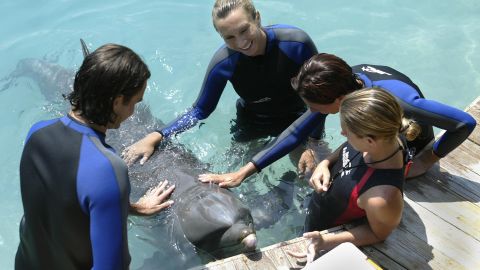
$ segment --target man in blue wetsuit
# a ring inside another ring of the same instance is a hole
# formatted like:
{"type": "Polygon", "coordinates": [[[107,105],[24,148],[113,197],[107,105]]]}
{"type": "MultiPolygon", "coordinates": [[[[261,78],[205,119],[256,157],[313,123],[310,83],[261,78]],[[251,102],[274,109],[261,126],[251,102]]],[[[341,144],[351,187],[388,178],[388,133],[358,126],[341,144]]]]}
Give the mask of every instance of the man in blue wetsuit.
{"type": "MultiPolygon", "coordinates": [[[[207,175],[202,178],[206,181],[212,181],[226,187],[238,186],[245,178],[254,173],[256,168],[262,168],[285,154],[303,141],[316,126],[323,128],[325,115],[338,113],[340,102],[347,93],[366,87],[380,87],[387,90],[396,97],[403,108],[406,116],[418,122],[422,128],[421,135],[409,143],[409,147],[415,150],[417,154],[414,158],[408,177],[414,177],[423,174],[436,162],[457,147],[466,139],[476,126],[476,120],[466,112],[432,100],[425,99],[419,88],[405,75],[389,67],[364,64],[351,67],[339,57],[328,54],[318,54],[305,62],[297,76],[292,79],[292,85],[310,109],[277,138],[277,142],[266,149],[272,153],[269,157],[275,157],[270,159],[260,155],[255,156],[251,162],[236,172],[222,175],[207,175]],[[435,142],[432,126],[446,131],[435,142]],[[317,113],[317,117],[311,116],[317,113]]],[[[314,157],[311,150],[307,149],[302,156],[299,165],[300,172],[307,169],[311,171],[315,168],[314,157]]],[[[327,183],[320,183],[318,179],[311,179],[316,190],[327,188],[327,183]]]]}
{"type": "MultiPolygon", "coordinates": [[[[306,107],[304,103],[291,87],[290,79],[297,74],[300,66],[318,51],[308,35],[298,28],[286,25],[276,25],[261,27],[259,13],[255,8],[250,0],[216,0],[212,14],[214,27],[224,40],[226,44],[215,53],[209,65],[198,97],[192,108],[162,129],[152,133],[126,149],[124,157],[128,164],[141,157],[140,163],[145,162],[152,154],[155,146],[159,144],[163,139],[183,131],[195,125],[199,120],[207,118],[214,110],[228,81],[232,84],[240,98],[237,102],[237,118],[232,130],[234,141],[247,141],[257,138],[268,136],[277,136],[306,111],[306,107]]],[[[276,151],[265,151],[260,154],[266,160],[275,160],[276,151]]],[[[324,119],[320,114],[314,114],[316,124],[324,119]]],[[[316,132],[311,136],[320,137],[316,132]]]]}
{"type": "Polygon", "coordinates": [[[113,44],[106,44],[87,56],[76,74],[72,93],[67,96],[73,108],[65,117],[35,123],[28,133],[20,164],[20,182],[24,214],[20,226],[20,241],[15,260],[15,269],[128,269],[130,261],[127,234],[127,214],[151,215],[171,205],[173,201],[165,201],[173,190],[173,186],[166,188],[167,182],[163,182],[145,194],[138,202],[129,204],[130,186],[127,167],[124,162],[105,141],[105,132],[109,129],[115,129],[134,112],[135,104],[141,101],[150,75],[148,68],[138,55],[128,48],[113,44]]]}

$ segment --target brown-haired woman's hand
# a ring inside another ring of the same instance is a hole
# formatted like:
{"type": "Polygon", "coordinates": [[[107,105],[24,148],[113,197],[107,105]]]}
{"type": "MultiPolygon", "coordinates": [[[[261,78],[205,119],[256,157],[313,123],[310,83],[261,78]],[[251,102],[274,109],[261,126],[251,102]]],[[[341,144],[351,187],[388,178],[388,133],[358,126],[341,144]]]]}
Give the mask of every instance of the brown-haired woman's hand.
{"type": "Polygon", "coordinates": [[[205,183],[209,183],[209,182],[218,184],[221,187],[227,188],[239,186],[243,181],[243,180],[257,171],[255,165],[250,161],[248,164],[241,168],[237,172],[222,174],[201,174],[198,178],[201,182],[205,183]]]}

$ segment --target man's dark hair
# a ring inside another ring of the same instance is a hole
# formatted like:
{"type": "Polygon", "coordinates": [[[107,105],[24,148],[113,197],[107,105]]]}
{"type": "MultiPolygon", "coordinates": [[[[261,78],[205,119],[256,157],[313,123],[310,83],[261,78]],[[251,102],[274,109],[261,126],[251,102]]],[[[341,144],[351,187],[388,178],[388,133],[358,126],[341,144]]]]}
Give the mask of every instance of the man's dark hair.
{"type": "Polygon", "coordinates": [[[80,115],[92,123],[104,126],[110,122],[114,122],[116,116],[113,111],[113,100],[120,95],[124,95],[124,101],[129,102],[132,97],[140,91],[148,79],[151,75],[147,66],[136,53],[127,47],[115,44],[106,44],[86,56],[80,68],[75,75],[73,90],[67,97],[74,110],[80,112],[80,115]]]}
{"type": "Polygon", "coordinates": [[[352,73],[352,69],[343,59],[331,54],[322,53],[313,56],[302,65],[299,72],[296,77],[292,78],[291,83],[294,90],[303,98],[310,102],[321,104],[331,104],[340,96],[345,95],[363,87],[358,83],[356,75],[352,73]]]}

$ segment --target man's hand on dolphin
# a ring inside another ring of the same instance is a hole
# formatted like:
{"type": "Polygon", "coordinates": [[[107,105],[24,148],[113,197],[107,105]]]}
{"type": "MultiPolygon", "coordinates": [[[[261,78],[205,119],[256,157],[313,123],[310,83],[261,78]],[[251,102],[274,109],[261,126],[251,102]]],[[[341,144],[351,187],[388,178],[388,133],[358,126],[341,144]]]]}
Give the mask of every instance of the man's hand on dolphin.
{"type": "Polygon", "coordinates": [[[248,177],[257,171],[255,166],[251,161],[248,164],[241,168],[237,171],[232,173],[220,174],[201,174],[198,179],[202,182],[206,183],[211,182],[218,184],[221,187],[228,188],[232,187],[236,187],[240,185],[244,179],[248,177]]]}
{"type": "Polygon", "coordinates": [[[159,212],[166,208],[170,207],[173,203],[173,200],[164,201],[169,198],[175,187],[174,185],[167,187],[168,182],[169,181],[165,180],[155,187],[150,189],[135,203],[131,204],[130,210],[133,214],[144,215],[151,215],[159,212]]]}
{"type": "Polygon", "coordinates": [[[136,160],[140,159],[140,164],[143,165],[150,157],[153,153],[155,149],[156,145],[160,143],[163,137],[159,132],[152,132],[140,140],[126,148],[122,151],[121,155],[125,162],[129,165],[133,164],[136,160]]]}

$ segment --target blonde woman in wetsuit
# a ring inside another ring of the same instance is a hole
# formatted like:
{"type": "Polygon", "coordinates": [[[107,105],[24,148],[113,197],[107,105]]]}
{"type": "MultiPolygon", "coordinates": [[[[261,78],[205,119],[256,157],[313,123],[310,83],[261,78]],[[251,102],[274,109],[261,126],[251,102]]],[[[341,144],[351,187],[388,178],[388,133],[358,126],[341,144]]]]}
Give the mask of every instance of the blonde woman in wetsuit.
{"type": "Polygon", "coordinates": [[[308,261],[312,261],[316,252],[322,250],[328,250],[344,242],[350,242],[358,246],[373,244],[385,240],[388,236],[400,223],[403,207],[403,188],[407,164],[407,151],[403,138],[410,141],[414,139],[419,134],[420,128],[415,122],[403,118],[403,110],[392,95],[378,87],[355,91],[345,96],[340,105],[341,134],[347,138],[347,142],[342,145],[331,155],[319,163],[314,172],[310,181],[312,187],[320,185],[325,187],[318,192],[313,192],[309,207],[309,211],[305,224],[305,237],[312,240],[305,254],[290,254],[297,257],[307,256],[308,261]],[[361,225],[340,233],[320,235],[319,231],[338,225],[347,223],[362,218],[367,220],[361,225]]]}

